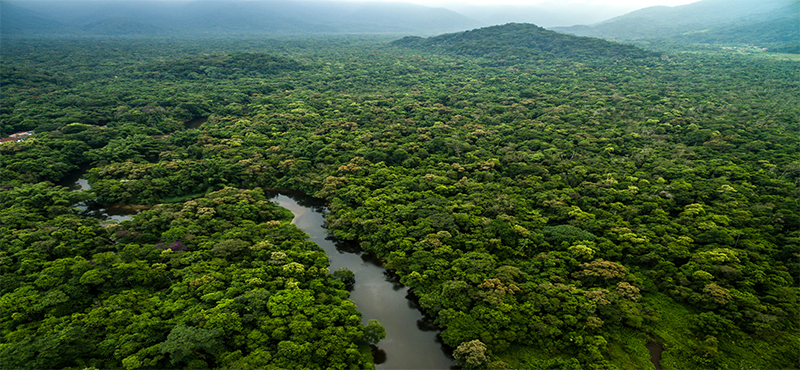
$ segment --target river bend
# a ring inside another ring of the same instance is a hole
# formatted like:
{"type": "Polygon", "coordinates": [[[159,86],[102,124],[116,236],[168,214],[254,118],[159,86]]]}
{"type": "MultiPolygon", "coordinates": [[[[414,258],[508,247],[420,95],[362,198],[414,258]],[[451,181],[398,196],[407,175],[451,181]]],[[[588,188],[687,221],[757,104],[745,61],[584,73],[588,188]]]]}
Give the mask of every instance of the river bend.
{"type": "Polygon", "coordinates": [[[380,321],[386,331],[386,338],[380,342],[378,351],[373,352],[377,369],[446,369],[455,368],[455,363],[447,350],[438,337],[438,329],[432,324],[431,319],[423,316],[407,287],[400,284],[397,278],[382,267],[379,261],[373,257],[348,244],[335,241],[324,227],[326,209],[320,200],[299,194],[267,192],[267,196],[281,206],[290,210],[295,216],[292,222],[308,234],[311,240],[324,249],[329,258],[331,271],[344,267],[355,273],[355,282],[350,297],[358,307],[365,325],[370,318],[380,321]]]}

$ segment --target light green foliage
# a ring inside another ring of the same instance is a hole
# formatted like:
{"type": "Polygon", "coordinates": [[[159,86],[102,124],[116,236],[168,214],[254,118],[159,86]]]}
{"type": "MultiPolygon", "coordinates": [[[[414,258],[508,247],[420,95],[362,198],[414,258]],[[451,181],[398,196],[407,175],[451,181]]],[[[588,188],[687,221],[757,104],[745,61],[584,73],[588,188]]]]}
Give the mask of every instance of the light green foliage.
{"type": "MultiPolygon", "coordinates": [[[[329,203],[328,228],[340,239],[354,241],[387,263],[416,294],[422,307],[441,326],[443,342],[454,347],[477,340],[486,348],[484,365],[534,368],[645,367],[649,361],[642,345],[651,337],[664,345],[664,368],[788,368],[797,364],[799,240],[797,186],[800,170],[796,62],[736,55],[672,54],[662,59],[633,48],[595,41],[537,54],[537,48],[496,39],[530,27],[510,26],[452,36],[439,48],[427,41],[404,40],[418,48],[393,47],[379,41],[344,39],[277,41],[252,40],[179,43],[113,40],[114,49],[74,40],[4,41],[3,77],[14,84],[4,91],[1,130],[36,128],[36,141],[3,145],[0,220],[3,358],[34,367],[342,367],[368,366],[357,346],[371,339],[341,284],[351,281],[345,271],[327,276],[327,258],[288,222],[292,216],[264,199],[258,188],[289,188],[325,198],[329,203]],[[88,161],[96,162],[86,175],[100,201],[154,204],[180,200],[140,214],[133,222],[107,228],[70,210],[83,197],[46,184],[88,161]],[[217,346],[172,363],[172,353],[160,350],[175,327],[192,327],[220,335],[217,346]],[[264,49],[252,56],[278,68],[268,73],[237,52],[264,49]],[[184,129],[183,121],[208,117],[198,129],[184,129]],[[66,67],[71,80],[60,86],[55,75],[66,67]],[[215,69],[192,70],[205,62],[218,64],[215,69]],[[78,57],[92,61],[97,67],[89,71],[78,57]]],[[[525,37],[553,37],[542,29],[525,37]]]]}
{"type": "Polygon", "coordinates": [[[368,344],[375,345],[382,339],[386,337],[386,334],[384,329],[377,320],[369,320],[368,324],[364,327],[364,339],[368,344]]]}
{"type": "MultiPolygon", "coordinates": [[[[139,215],[135,221],[103,228],[99,220],[68,215],[58,217],[57,230],[40,218],[28,229],[16,229],[12,232],[27,241],[41,228],[51,231],[47,240],[40,235],[38,242],[56,246],[62,240],[72,247],[47,253],[22,248],[6,250],[6,283],[1,300],[3,330],[10,339],[0,347],[3,363],[10,367],[67,367],[90,363],[98,367],[153,368],[277,367],[282,368],[312,367],[361,368],[372,366],[358,347],[362,343],[376,343],[385,336],[377,322],[362,327],[358,313],[337,279],[313,272],[327,267],[327,258],[317,247],[305,241],[305,234],[292,225],[271,219],[286,216],[285,212],[264,198],[263,192],[226,189],[183,204],[162,205],[139,215]],[[194,211],[206,207],[218,216],[210,220],[194,211]],[[276,257],[283,261],[278,265],[271,263],[276,257]],[[69,251],[73,257],[61,257],[69,251]]],[[[44,196],[50,191],[43,187],[29,190],[25,193],[44,196]]]]}
{"type": "Polygon", "coordinates": [[[461,365],[467,368],[477,368],[487,363],[489,359],[488,350],[485,344],[478,340],[472,340],[474,341],[464,342],[458,346],[453,353],[454,357],[458,360],[461,365]]]}

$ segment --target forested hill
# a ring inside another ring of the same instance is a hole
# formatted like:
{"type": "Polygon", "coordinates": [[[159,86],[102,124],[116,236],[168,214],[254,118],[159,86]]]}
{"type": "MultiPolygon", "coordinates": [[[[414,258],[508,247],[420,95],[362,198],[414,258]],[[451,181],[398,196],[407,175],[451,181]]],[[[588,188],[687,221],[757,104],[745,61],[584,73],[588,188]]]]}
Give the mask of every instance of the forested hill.
{"type": "Polygon", "coordinates": [[[557,33],[532,24],[510,23],[505,25],[488,27],[459,33],[446,34],[428,38],[423,38],[411,36],[392,42],[397,46],[427,49],[433,51],[472,56],[486,56],[504,59],[539,57],[578,58],[628,57],[635,58],[642,58],[659,55],[628,45],[624,45],[595,38],[581,37],[557,33]]]}
{"type": "Polygon", "coordinates": [[[800,1],[794,0],[705,0],[690,4],[672,7],[660,6],[646,8],[590,26],[557,27],[553,30],[584,36],[599,37],[615,40],[654,40],[684,43],[728,43],[749,44],[764,47],[778,47],[797,43],[799,35],[800,1]]]}
{"type": "Polygon", "coordinates": [[[10,4],[3,0],[0,4],[0,32],[3,36],[18,34],[36,35],[43,34],[57,34],[71,31],[70,27],[65,25],[37,12],[10,4]]]}
{"type": "Polygon", "coordinates": [[[98,35],[109,36],[132,35],[210,35],[360,33],[401,33],[434,34],[476,28],[480,23],[450,10],[403,3],[325,1],[244,1],[230,0],[208,1],[136,1],[126,0],[110,2],[100,1],[4,1],[0,3],[3,36],[58,35],[98,35]]]}
{"type": "Polygon", "coordinates": [[[782,52],[800,54],[800,2],[793,10],[793,16],[785,17],[778,19],[749,24],[735,24],[718,27],[704,32],[692,33],[673,37],[669,40],[680,43],[736,44],[748,44],[766,48],[771,52],[782,52]]]}
{"type": "Polygon", "coordinates": [[[386,38],[333,37],[278,40],[270,38],[2,38],[0,133],[7,142],[0,145],[0,363],[4,369],[178,369],[373,368],[368,345],[380,337],[380,327],[363,324],[340,276],[328,269],[327,259],[258,188],[300,190],[328,201],[327,227],[339,240],[352,241],[384,262],[415,295],[463,369],[654,369],[648,349],[663,343],[663,369],[793,369],[800,363],[800,141],[798,61],[735,53],[669,53],[667,58],[571,58],[638,49],[604,41],[555,34],[530,25],[509,25],[426,39],[408,39],[395,43],[442,49],[445,53],[387,45],[386,38]],[[92,199],[102,204],[160,205],[115,225],[102,222],[77,206],[92,199]],[[85,167],[90,190],[70,192],[59,184],[85,167]],[[10,135],[35,130],[21,143],[10,135]]]}

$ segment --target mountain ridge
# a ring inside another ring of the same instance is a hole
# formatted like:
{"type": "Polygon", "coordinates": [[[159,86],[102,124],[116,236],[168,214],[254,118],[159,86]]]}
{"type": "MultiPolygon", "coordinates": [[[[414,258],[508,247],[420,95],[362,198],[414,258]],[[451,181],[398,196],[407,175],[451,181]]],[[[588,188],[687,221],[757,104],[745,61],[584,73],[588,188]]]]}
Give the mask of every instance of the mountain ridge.
{"type": "Polygon", "coordinates": [[[166,33],[174,35],[243,34],[290,34],[393,33],[436,34],[470,29],[479,26],[479,22],[447,9],[403,3],[328,1],[291,1],[287,0],[257,1],[226,0],[222,1],[176,1],[170,2],[125,0],[112,2],[79,0],[75,1],[38,1],[34,2],[2,1],[1,13],[4,36],[53,35],[147,35],[166,33]]]}
{"type": "Polygon", "coordinates": [[[4,35],[17,34],[31,34],[35,35],[51,33],[55,33],[75,30],[70,27],[47,16],[38,12],[11,4],[5,1],[0,1],[0,34],[4,35]]]}
{"type": "Polygon", "coordinates": [[[408,37],[392,42],[394,46],[418,48],[471,56],[489,56],[503,59],[512,58],[548,57],[567,58],[594,59],[613,57],[645,58],[660,55],[633,46],[616,43],[596,38],[584,37],[562,34],[529,23],[509,23],[504,25],[487,27],[457,33],[445,34],[428,38],[408,37]]]}
{"type": "Polygon", "coordinates": [[[580,25],[568,27],[554,27],[553,30],[580,36],[599,37],[612,40],[631,41],[655,40],[679,43],[706,43],[717,42],[739,44],[752,44],[763,47],[778,46],[794,42],[796,43],[800,29],[800,1],[794,0],[704,0],[695,3],[671,7],[661,6],[644,8],[624,15],[591,25],[580,25]]]}

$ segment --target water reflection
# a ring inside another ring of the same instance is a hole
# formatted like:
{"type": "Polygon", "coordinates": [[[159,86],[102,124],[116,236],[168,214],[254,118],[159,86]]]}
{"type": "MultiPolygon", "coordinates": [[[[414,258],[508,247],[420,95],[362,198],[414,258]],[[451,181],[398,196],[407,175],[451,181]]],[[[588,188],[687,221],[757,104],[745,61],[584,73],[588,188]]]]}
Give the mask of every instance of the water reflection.
{"type": "MultiPolygon", "coordinates": [[[[85,216],[98,218],[105,221],[109,221],[118,223],[132,219],[133,215],[145,210],[152,208],[151,206],[139,205],[128,205],[113,203],[103,206],[93,200],[79,203],[74,206],[85,216]]],[[[64,185],[71,191],[90,191],[91,187],[86,179],[77,176],[69,179],[64,185]]]]}
{"type": "Polygon", "coordinates": [[[88,184],[88,180],[87,180],[83,178],[78,178],[78,179],[71,183],[68,187],[69,190],[72,191],[91,190],[91,186],[88,184]]]}
{"type": "Polygon", "coordinates": [[[309,234],[311,240],[324,249],[329,258],[331,271],[344,267],[355,273],[355,282],[350,297],[357,305],[362,314],[362,319],[365,324],[371,319],[377,319],[385,328],[387,335],[372,352],[378,369],[444,369],[455,368],[450,349],[443,345],[438,335],[438,329],[431,318],[422,315],[417,300],[409,290],[399,282],[399,277],[383,268],[379,260],[370,254],[362,252],[356,245],[335,240],[324,229],[326,208],[321,201],[301,194],[266,191],[267,196],[292,212],[295,216],[292,222],[309,234]]]}
{"type": "MultiPolygon", "coordinates": [[[[377,319],[385,328],[387,335],[372,352],[377,369],[456,369],[451,349],[442,343],[432,319],[423,315],[419,309],[418,300],[401,282],[397,275],[383,268],[381,262],[373,255],[361,251],[357,245],[336,240],[324,228],[325,222],[324,215],[328,210],[320,200],[297,193],[266,191],[267,196],[292,212],[295,216],[292,222],[309,234],[311,240],[324,249],[329,258],[331,271],[345,267],[354,273],[355,280],[350,297],[358,306],[364,324],[371,319],[377,319]]],[[[119,222],[130,219],[135,214],[150,207],[145,206],[113,204],[103,208],[91,201],[80,206],[84,214],[106,220],[119,222]]],[[[67,186],[73,191],[87,191],[91,188],[84,178],[75,177],[67,186]]]]}
{"type": "Polygon", "coordinates": [[[417,328],[422,331],[437,331],[438,333],[439,328],[434,324],[433,320],[429,317],[426,316],[421,319],[417,321],[417,328]]]}

